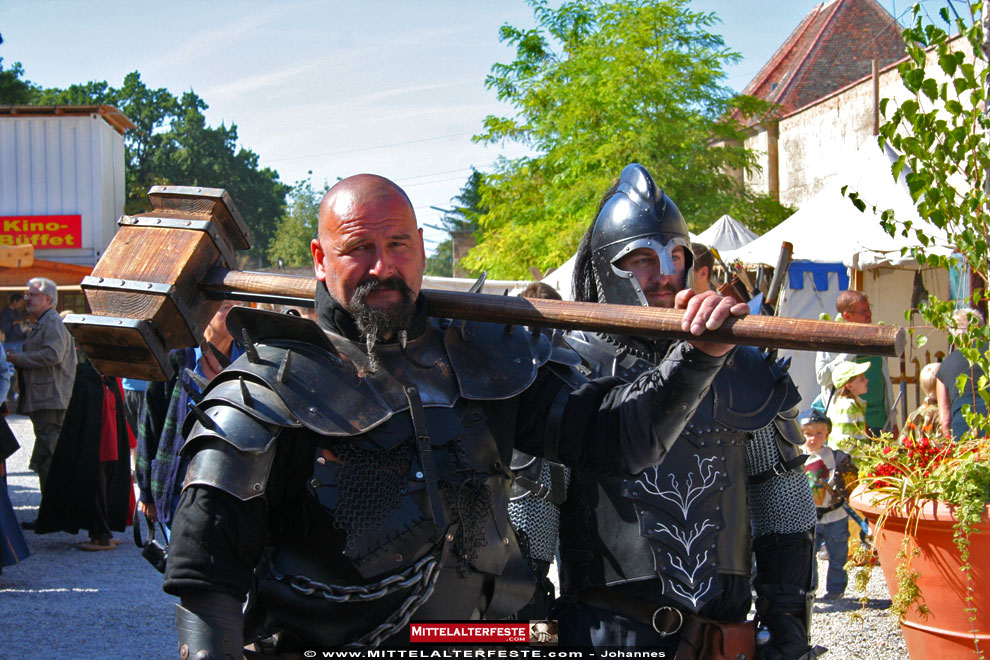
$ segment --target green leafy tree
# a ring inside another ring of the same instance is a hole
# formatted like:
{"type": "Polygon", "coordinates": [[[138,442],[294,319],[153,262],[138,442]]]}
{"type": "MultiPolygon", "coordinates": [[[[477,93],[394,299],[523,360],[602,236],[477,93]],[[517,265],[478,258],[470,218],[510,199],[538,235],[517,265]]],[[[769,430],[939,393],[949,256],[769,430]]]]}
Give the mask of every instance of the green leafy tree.
{"type": "Polygon", "coordinates": [[[544,269],[561,264],[574,251],[603,194],[624,166],[634,161],[644,164],[679,206],[691,226],[698,228],[727,212],[762,230],[778,223],[790,211],[766,198],[751,194],[729,172],[756,169],[755,155],[742,147],[743,133],[737,118],[769,110],[763,102],[734,94],[722,84],[725,66],[739,59],[712,30],[716,16],[688,10],[688,0],[575,0],[552,9],[546,0],[530,0],[537,26],[529,30],[503,25],[499,38],[516,49],[514,62],[494,64],[485,84],[515,109],[515,117],[487,117],[479,140],[487,142],[515,141],[530,147],[536,156],[501,160],[481,186],[481,200],[487,211],[479,217],[478,245],[465,261],[498,277],[529,277],[528,266],[544,269]]]}
{"type": "Polygon", "coordinates": [[[298,267],[313,264],[310,249],[310,243],[317,235],[319,206],[323,197],[329,189],[329,185],[325,183],[322,189],[314,189],[310,178],[298,181],[288,195],[288,210],[279,223],[277,230],[268,250],[268,259],[270,263],[277,264],[281,258],[284,267],[298,267]]]}
{"type": "MultiPolygon", "coordinates": [[[[450,199],[454,204],[453,208],[445,211],[441,219],[442,227],[448,232],[473,232],[477,230],[477,219],[482,212],[480,187],[484,177],[481,173],[476,170],[472,169],[472,173],[458,195],[450,199]]],[[[448,238],[440,243],[433,254],[427,258],[426,275],[448,277],[453,276],[453,238],[448,238]]]]}
{"type": "Polygon", "coordinates": [[[92,81],[62,89],[33,87],[30,99],[33,105],[53,105],[108,104],[119,108],[137,127],[125,134],[126,186],[125,213],[135,213],[150,209],[145,195],[151,186],[168,184],[226,188],[252,232],[254,238],[251,255],[262,261],[285,209],[285,195],[291,188],[279,181],[278,173],[270,168],[260,168],[258,155],[250,150],[237,147],[237,125],[213,127],[207,125],[204,113],[208,104],[191,90],[178,98],[165,88],[153,89],[144,84],[138,71],[126,75],[121,88],[115,88],[104,81],[92,81]]]}
{"type": "Polygon", "coordinates": [[[21,105],[29,103],[33,92],[32,84],[23,79],[24,71],[20,62],[16,62],[10,67],[5,70],[3,66],[3,59],[0,57],[0,105],[21,105]]]}

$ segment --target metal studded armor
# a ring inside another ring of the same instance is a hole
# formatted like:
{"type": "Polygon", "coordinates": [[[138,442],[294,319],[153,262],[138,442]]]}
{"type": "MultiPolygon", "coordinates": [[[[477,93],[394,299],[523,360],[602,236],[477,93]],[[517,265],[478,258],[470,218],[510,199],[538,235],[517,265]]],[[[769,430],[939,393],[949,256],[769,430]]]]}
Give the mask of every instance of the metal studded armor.
{"type": "Polygon", "coordinates": [[[184,486],[208,485],[245,500],[264,494],[280,433],[307,432],[318,435],[306,499],[310,533],[282,542],[261,570],[259,598],[273,627],[329,641],[376,645],[407,623],[414,613],[423,618],[506,617],[522,607],[531,597],[533,580],[506,515],[510,488],[511,439],[486,416],[484,402],[509,399],[526,389],[552,354],[549,342],[539,333],[487,324],[430,322],[426,332],[402,346],[393,343],[376,347],[379,369],[367,372],[364,345],[321,330],[309,321],[289,321],[286,316],[232,311],[231,326],[247,338],[247,353],[212,382],[190,419],[185,450],[193,454],[184,486]],[[449,590],[463,598],[428,599],[445,581],[477,580],[478,590],[449,590]],[[493,586],[481,612],[477,594],[486,578],[493,586]],[[329,548],[341,544],[345,561],[326,561],[329,548]],[[484,368],[497,358],[502,369],[484,368]]]}
{"type": "Polygon", "coordinates": [[[225,652],[241,639],[241,618],[247,642],[256,641],[270,654],[298,653],[306,649],[405,644],[398,633],[412,620],[496,619],[510,616],[531,599],[535,581],[507,517],[512,475],[509,465],[514,447],[581,464],[598,471],[638,470],[659,459],[678,434],[722,361],[680,344],[675,350],[680,358],[649,372],[627,389],[609,381],[587,382],[568,365],[558,362],[545,335],[521,327],[428,319],[420,302],[410,338],[400,331],[396,342],[375,346],[375,361],[369,360],[366,343],[348,339],[326,306],[319,325],[303,319],[246,309],[231,310],[227,327],[242,340],[246,353],[211,382],[187,418],[183,454],[191,458],[176,515],[164,589],[182,599],[176,610],[176,626],[187,654],[225,652]],[[605,429],[619,428],[640,439],[616,449],[605,429]],[[647,424],[659,428],[661,416],[665,430],[651,436],[641,431],[647,424]],[[243,615],[238,601],[247,591],[248,605],[243,615]],[[567,446],[559,441],[567,428],[567,446]]]}
{"type": "MultiPolygon", "coordinates": [[[[583,589],[660,583],[660,593],[653,594],[695,613],[721,592],[718,574],[751,575],[751,524],[755,526],[754,535],[805,531],[814,526],[814,507],[800,505],[805,488],[800,473],[790,471],[802,461],[796,446],[804,441],[789,411],[799,400],[796,390],[781,366],[767,360],[754,348],[738,347],[730,356],[691,420],[660,465],[646,470],[634,480],[575,473],[561,523],[561,589],[565,597],[579,594],[583,589]],[[765,492],[756,492],[770,482],[767,475],[793,475],[795,486],[791,499],[781,498],[780,482],[765,492]]],[[[593,377],[612,376],[626,381],[663,360],[665,343],[573,331],[567,340],[584,359],[584,367],[593,377]]]]}

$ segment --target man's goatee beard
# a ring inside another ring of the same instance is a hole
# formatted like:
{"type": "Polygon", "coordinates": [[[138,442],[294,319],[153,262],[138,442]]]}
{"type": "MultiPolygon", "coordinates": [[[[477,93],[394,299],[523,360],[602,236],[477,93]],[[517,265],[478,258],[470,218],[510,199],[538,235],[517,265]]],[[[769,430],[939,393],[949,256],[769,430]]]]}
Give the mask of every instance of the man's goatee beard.
{"type": "Polygon", "coordinates": [[[373,277],[364,280],[358,285],[346,308],[355,320],[355,324],[366,341],[369,359],[369,369],[376,372],[378,364],[373,351],[375,343],[394,337],[399,333],[408,330],[415,312],[415,303],[412,292],[403,280],[397,277],[393,277],[383,280],[373,277]],[[400,300],[383,308],[370,307],[364,302],[368,295],[381,290],[395,290],[401,295],[400,300]]]}

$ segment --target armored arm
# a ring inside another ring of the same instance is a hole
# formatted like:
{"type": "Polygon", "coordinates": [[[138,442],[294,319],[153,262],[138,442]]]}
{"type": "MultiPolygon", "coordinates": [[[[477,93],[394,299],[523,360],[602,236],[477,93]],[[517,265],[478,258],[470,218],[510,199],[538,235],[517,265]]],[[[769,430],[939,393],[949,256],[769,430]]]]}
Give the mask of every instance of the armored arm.
{"type": "Polygon", "coordinates": [[[267,539],[270,499],[266,495],[281,430],[300,424],[264,382],[249,381],[234,369],[213,381],[199,405],[191,405],[185,428],[186,441],[181,452],[191,457],[175,517],[165,578],[165,590],[182,598],[176,609],[176,625],[180,644],[191,657],[204,650],[212,658],[243,658],[243,639],[241,603],[253,582],[253,572],[267,539]]]}
{"type": "Polygon", "coordinates": [[[613,379],[603,379],[591,382],[570,393],[565,406],[560,427],[560,458],[565,464],[578,465],[595,471],[634,474],[659,463],[680,434],[706,392],[725,358],[710,356],[684,343],[678,343],[656,368],[646,371],[629,384],[613,379]]]}
{"type": "Polygon", "coordinates": [[[234,597],[220,593],[189,590],[182,593],[181,604],[175,605],[175,623],[178,637],[179,657],[183,659],[190,658],[206,658],[222,660],[240,660],[244,657],[243,644],[243,614],[240,602],[234,597]]]}

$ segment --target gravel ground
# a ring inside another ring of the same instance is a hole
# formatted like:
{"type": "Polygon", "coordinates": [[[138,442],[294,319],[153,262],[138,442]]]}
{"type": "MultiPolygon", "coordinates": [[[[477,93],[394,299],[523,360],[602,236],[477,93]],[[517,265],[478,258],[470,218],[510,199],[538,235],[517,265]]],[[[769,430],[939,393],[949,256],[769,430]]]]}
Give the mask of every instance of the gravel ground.
{"type": "MultiPolygon", "coordinates": [[[[173,621],[173,599],[161,590],[162,576],[142,558],[128,528],[127,533],[115,535],[122,541],[117,550],[101,552],[82,552],[74,544],[89,537],[83,530],[77,535],[58,533],[40,535],[24,531],[32,555],[20,563],[4,568],[0,584],[0,659],[56,660],[104,658],[108,659],[163,660],[177,657],[173,621]]],[[[41,500],[37,476],[27,468],[34,440],[31,423],[26,416],[11,415],[6,418],[22,447],[7,460],[8,491],[17,516],[21,521],[34,519],[41,500]]]]}
{"type": "MultiPolygon", "coordinates": [[[[128,532],[116,535],[123,541],[116,550],[107,552],[82,552],[74,546],[87,536],[58,533],[42,535],[25,532],[32,555],[22,562],[4,569],[0,580],[0,659],[51,659],[100,658],[130,660],[163,660],[176,657],[172,598],[161,591],[161,576],[141,557],[128,532]]],[[[876,569],[867,590],[867,607],[863,608],[849,589],[847,598],[834,602],[818,601],[814,608],[812,630],[814,643],[829,648],[826,658],[837,660],[900,660],[907,657],[902,635],[885,611],[891,602],[880,570],[876,569]]],[[[40,498],[37,476],[27,468],[33,442],[31,422],[24,416],[12,415],[6,418],[22,446],[7,462],[9,494],[19,520],[35,519],[40,498]]],[[[820,575],[824,575],[825,562],[819,562],[820,575]]]]}

